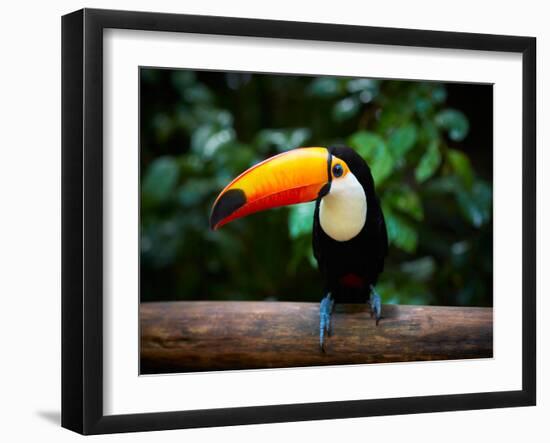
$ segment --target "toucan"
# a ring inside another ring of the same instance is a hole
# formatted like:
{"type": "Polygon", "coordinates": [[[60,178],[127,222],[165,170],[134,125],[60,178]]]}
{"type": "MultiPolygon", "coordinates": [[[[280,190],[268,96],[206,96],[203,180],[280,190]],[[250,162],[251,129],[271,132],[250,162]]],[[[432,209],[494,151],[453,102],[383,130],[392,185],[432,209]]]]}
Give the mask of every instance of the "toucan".
{"type": "Polygon", "coordinates": [[[216,229],[235,219],[270,208],[307,202],[315,200],[312,238],[313,250],[324,285],[324,295],[320,304],[320,322],[319,333],[321,350],[325,352],[325,333],[328,337],[332,333],[331,316],[335,303],[369,303],[377,325],[381,317],[381,299],[374,286],[383,270],[388,248],[388,240],[385,220],[379,200],[375,192],[375,184],[369,167],[363,158],[351,148],[345,146],[295,148],[269,158],[251,167],[228,184],[218,196],[213,205],[210,217],[210,228],[216,229]]]}

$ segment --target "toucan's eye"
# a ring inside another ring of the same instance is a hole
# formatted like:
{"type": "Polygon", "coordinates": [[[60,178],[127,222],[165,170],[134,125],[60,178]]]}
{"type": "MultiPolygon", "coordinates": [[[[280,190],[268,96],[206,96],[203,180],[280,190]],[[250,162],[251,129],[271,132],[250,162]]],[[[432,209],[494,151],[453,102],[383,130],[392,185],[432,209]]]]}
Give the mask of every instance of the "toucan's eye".
{"type": "Polygon", "coordinates": [[[334,177],[338,178],[338,177],[342,176],[343,172],[344,172],[343,168],[341,164],[335,164],[332,169],[334,177]]]}

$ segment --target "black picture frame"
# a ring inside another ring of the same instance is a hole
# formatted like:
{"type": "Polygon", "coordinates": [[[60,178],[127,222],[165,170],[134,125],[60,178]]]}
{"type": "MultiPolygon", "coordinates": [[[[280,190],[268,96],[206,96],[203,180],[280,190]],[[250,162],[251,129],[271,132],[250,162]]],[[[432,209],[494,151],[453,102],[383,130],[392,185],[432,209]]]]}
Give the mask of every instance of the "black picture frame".
{"type": "Polygon", "coordinates": [[[83,434],[92,434],[294,421],[524,406],[536,405],[536,58],[536,38],[525,37],[401,29],[220,17],[84,9],[63,16],[62,21],[62,426],[83,434]],[[103,30],[108,28],[309,40],[508,52],[522,54],[523,77],[522,118],[523,245],[522,290],[522,390],[513,391],[330,402],[118,415],[105,415],[103,411],[103,180],[103,30]]]}

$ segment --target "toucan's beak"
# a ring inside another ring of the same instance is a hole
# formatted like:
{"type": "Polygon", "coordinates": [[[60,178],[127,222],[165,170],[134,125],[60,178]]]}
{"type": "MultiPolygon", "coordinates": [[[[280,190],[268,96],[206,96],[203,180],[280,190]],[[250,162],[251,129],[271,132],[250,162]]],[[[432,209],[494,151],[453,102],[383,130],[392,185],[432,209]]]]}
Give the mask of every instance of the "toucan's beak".
{"type": "Polygon", "coordinates": [[[233,180],[219,195],[214,203],[210,218],[210,225],[212,229],[216,229],[233,220],[256,212],[271,208],[311,201],[316,199],[324,185],[329,181],[328,171],[329,151],[325,148],[314,147],[294,149],[270,158],[252,167],[233,180]]]}

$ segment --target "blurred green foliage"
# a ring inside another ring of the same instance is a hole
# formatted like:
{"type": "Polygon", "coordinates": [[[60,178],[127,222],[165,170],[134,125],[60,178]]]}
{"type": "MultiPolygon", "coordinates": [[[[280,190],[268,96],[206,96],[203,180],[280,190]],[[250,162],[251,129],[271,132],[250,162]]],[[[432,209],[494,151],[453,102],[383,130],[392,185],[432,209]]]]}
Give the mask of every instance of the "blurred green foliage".
{"type": "MultiPolygon", "coordinates": [[[[392,81],[358,78],[290,76],[151,69],[142,68],[140,88],[141,168],[141,297],[142,301],[186,299],[257,299],[318,301],[321,297],[321,285],[311,247],[312,203],[259,213],[231,223],[216,232],[208,229],[209,210],[217,194],[230,180],[250,166],[278,152],[301,146],[326,146],[345,143],[358,151],[371,166],[387,223],[390,251],[378,288],[385,302],[398,303],[491,306],[492,300],[492,146],[466,146],[471,123],[467,115],[447,105],[449,85],[435,82],[392,81]]],[[[480,113],[474,125],[492,127],[492,112],[480,113]]]]}

